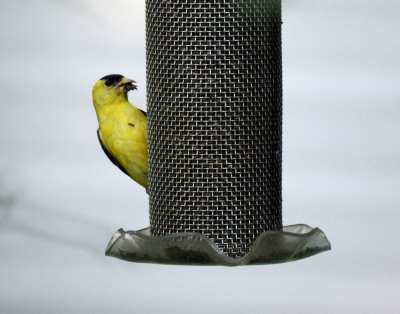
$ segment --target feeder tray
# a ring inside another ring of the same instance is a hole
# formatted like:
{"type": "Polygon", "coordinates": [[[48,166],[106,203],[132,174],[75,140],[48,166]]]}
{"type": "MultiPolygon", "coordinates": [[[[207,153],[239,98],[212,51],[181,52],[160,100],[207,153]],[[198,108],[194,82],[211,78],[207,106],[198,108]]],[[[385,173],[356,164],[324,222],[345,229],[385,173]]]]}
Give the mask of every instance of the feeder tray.
{"type": "Polygon", "coordinates": [[[208,238],[202,234],[196,233],[181,233],[158,237],[152,237],[148,228],[137,231],[125,231],[121,229],[117,231],[108,244],[105,255],[132,262],[191,265],[211,265],[232,266],[281,263],[302,259],[331,249],[330,243],[323,232],[316,228],[301,224],[283,227],[283,231],[266,231],[258,237],[246,255],[240,258],[232,258],[223,252],[208,238]]]}

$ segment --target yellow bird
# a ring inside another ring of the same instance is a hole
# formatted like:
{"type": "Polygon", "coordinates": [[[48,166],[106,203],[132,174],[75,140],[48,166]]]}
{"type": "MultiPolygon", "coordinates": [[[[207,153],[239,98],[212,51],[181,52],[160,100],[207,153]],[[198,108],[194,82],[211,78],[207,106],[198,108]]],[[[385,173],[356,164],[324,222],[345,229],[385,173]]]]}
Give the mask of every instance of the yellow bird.
{"type": "Polygon", "coordinates": [[[127,93],[131,90],[137,89],[136,82],[121,75],[117,74],[112,74],[104,77],[95,83],[92,91],[93,103],[97,116],[99,127],[97,131],[98,138],[103,149],[108,158],[121,170],[138,183],[147,189],[148,183],[148,164],[147,141],[147,113],[129,103],[127,93]]]}

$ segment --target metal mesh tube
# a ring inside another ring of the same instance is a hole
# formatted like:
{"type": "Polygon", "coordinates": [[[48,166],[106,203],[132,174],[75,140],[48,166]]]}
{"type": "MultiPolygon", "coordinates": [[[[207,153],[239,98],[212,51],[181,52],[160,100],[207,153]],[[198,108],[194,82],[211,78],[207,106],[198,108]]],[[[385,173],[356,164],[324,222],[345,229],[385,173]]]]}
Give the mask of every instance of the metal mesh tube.
{"type": "Polygon", "coordinates": [[[245,255],[256,237],[266,230],[280,230],[282,226],[281,199],[282,117],[281,15],[281,0],[146,0],[147,72],[147,102],[148,108],[150,225],[152,235],[157,236],[181,232],[199,232],[206,235],[229,256],[237,257],[245,255]]]}

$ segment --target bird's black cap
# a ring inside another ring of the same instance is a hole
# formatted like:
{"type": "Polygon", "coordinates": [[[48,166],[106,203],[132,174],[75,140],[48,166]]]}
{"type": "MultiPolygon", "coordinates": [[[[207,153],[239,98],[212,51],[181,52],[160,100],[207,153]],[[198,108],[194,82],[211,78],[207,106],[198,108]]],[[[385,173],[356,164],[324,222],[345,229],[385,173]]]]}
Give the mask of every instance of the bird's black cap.
{"type": "Polygon", "coordinates": [[[105,85],[107,86],[111,86],[119,82],[120,82],[123,77],[122,75],[118,74],[113,74],[105,76],[100,79],[101,80],[105,81],[105,85]]]}

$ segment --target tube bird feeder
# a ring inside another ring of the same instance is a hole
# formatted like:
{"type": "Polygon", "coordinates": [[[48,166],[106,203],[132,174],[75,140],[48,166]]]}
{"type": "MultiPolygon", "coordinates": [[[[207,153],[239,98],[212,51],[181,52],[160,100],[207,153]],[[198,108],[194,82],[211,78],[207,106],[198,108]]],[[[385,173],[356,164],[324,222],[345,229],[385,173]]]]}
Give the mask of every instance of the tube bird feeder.
{"type": "Polygon", "coordinates": [[[330,249],[330,243],[320,229],[313,229],[305,225],[282,227],[282,67],[281,34],[281,0],[146,0],[147,86],[149,161],[150,228],[138,231],[118,231],[109,243],[106,254],[131,261],[190,264],[210,264],[235,265],[282,262],[305,257],[330,249]]]}

